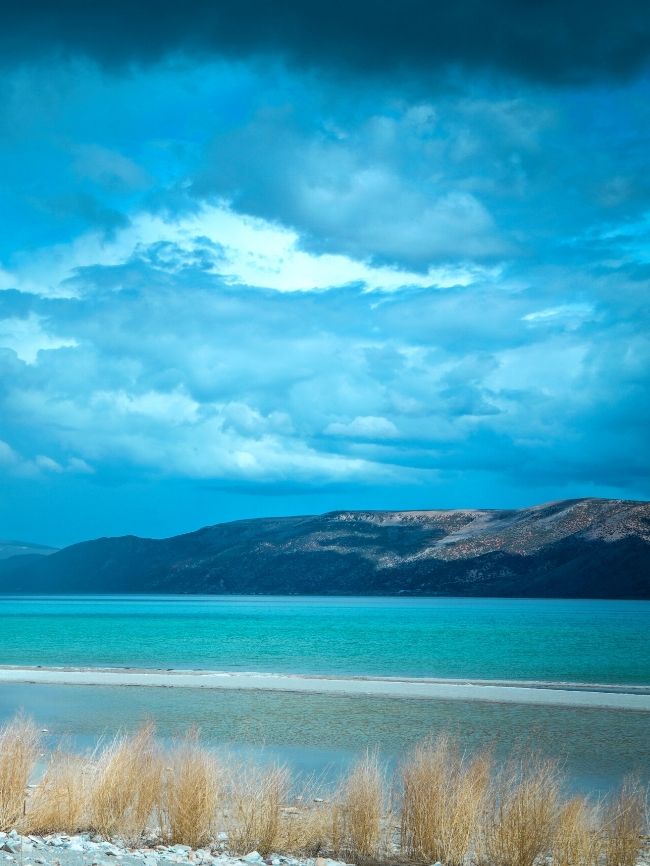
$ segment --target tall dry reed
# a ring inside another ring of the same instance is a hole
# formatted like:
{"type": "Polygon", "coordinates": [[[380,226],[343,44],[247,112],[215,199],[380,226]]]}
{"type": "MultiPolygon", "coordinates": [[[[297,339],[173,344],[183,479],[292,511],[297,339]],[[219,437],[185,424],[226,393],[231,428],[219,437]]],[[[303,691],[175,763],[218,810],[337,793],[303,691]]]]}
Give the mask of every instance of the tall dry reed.
{"type": "Polygon", "coordinates": [[[21,827],[27,832],[41,834],[56,832],[76,833],[86,826],[86,805],[88,793],[90,765],[88,760],[80,756],[57,751],[51,758],[43,776],[31,797],[26,815],[21,827]]]}
{"type": "Polygon", "coordinates": [[[647,793],[636,780],[627,777],[616,797],[606,806],[603,824],[605,858],[607,866],[634,866],[642,844],[641,836],[646,818],[647,793]]]}
{"type": "Polygon", "coordinates": [[[118,736],[99,756],[88,795],[88,808],[89,826],[97,832],[107,837],[119,836],[132,842],[143,836],[154,814],[160,807],[162,763],[160,751],[153,737],[153,728],[147,724],[132,736],[118,736]]]}
{"type": "Polygon", "coordinates": [[[278,847],[281,838],[281,820],[282,808],[286,803],[290,786],[290,775],[286,767],[278,766],[267,768],[261,768],[248,765],[239,765],[232,770],[231,791],[231,801],[229,813],[229,841],[231,850],[244,853],[256,850],[265,857],[278,847]]]}
{"type": "Polygon", "coordinates": [[[385,781],[376,756],[367,752],[365,757],[354,766],[341,785],[337,796],[333,821],[339,825],[334,829],[333,845],[337,847],[338,852],[358,858],[376,857],[380,850],[382,813],[385,803],[385,781]]]}
{"type": "Polygon", "coordinates": [[[444,735],[435,740],[427,739],[418,745],[407,759],[402,769],[403,797],[400,836],[401,850],[408,856],[416,860],[441,861],[450,866],[460,866],[476,842],[490,778],[491,759],[489,753],[482,753],[472,759],[465,758],[461,753],[457,743],[450,737],[444,735]]]}
{"type": "Polygon", "coordinates": [[[209,843],[215,836],[218,809],[222,803],[224,791],[224,770],[214,754],[199,745],[197,731],[191,731],[184,741],[173,749],[168,758],[168,765],[165,771],[162,816],[162,827],[164,838],[173,844],[182,844],[199,847],[209,843]]]}
{"type": "Polygon", "coordinates": [[[554,863],[558,866],[597,866],[602,852],[602,835],[595,810],[584,797],[574,797],[562,806],[558,816],[552,851],[554,863]]]}
{"type": "Polygon", "coordinates": [[[481,859],[492,866],[533,866],[537,858],[551,850],[559,809],[559,777],[556,763],[532,755],[503,769],[491,791],[486,811],[481,859]]]}
{"type": "Polygon", "coordinates": [[[5,831],[15,828],[21,821],[25,810],[27,786],[38,755],[39,737],[34,724],[23,716],[18,716],[0,729],[0,830],[5,831]]]}

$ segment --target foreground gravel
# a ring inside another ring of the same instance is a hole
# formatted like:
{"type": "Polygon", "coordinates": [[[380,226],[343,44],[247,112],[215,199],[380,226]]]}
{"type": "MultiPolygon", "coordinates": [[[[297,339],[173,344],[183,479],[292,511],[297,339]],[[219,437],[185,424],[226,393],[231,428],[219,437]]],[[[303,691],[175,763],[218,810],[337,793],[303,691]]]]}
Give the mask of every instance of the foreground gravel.
{"type": "MultiPolygon", "coordinates": [[[[80,866],[171,866],[175,864],[191,864],[195,866],[351,866],[343,862],[324,857],[308,858],[296,858],[284,855],[273,854],[265,858],[255,851],[239,857],[226,854],[227,834],[221,833],[215,846],[209,849],[194,849],[185,845],[166,846],[152,843],[151,847],[132,848],[88,834],[73,835],[55,834],[44,836],[29,835],[23,836],[14,831],[0,833],[0,866],[80,866]]],[[[650,866],[650,837],[645,836],[637,866],[650,866]]],[[[545,866],[552,866],[552,861],[544,860],[545,866]]],[[[443,866],[438,862],[432,866],[443,866]]]]}
{"type": "MultiPolygon", "coordinates": [[[[74,835],[56,834],[41,837],[34,835],[23,836],[14,831],[8,833],[0,832],[0,866],[79,866],[156,866],[172,866],[176,864],[192,864],[196,866],[269,866],[346,866],[342,862],[323,857],[313,858],[296,858],[273,854],[265,859],[256,850],[241,857],[230,856],[222,850],[208,849],[193,849],[185,845],[141,847],[133,849],[121,844],[105,841],[100,837],[87,834],[74,835]]],[[[226,848],[227,834],[220,834],[219,846],[226,848]]]]}

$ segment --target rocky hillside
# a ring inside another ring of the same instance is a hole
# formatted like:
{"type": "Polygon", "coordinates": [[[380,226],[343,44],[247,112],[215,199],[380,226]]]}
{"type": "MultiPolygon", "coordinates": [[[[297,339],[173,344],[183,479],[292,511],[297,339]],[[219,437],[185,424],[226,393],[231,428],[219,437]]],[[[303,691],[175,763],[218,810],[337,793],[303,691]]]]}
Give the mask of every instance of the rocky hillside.
{"type": "Polygon", "coordinates": [[[462,510],[333,512],[324,515],[248,520],[214,525],[186,535],[160,540],[133,537],[104,538],[74,545],[47,556],[19,556],[0,561],[0,589],[5,592],[130,592],[316,594],[366,594],[650,598],[650,503],[580,498],[516,510],[462,510]]]}

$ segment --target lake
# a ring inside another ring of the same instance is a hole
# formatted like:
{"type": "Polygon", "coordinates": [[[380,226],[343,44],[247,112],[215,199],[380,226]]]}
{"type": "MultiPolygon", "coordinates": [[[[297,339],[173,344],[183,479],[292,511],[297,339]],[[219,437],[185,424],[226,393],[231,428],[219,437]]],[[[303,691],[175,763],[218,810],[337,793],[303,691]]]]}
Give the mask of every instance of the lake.
{"type": "Polygon", "coordinates": [[[238,597],[84,597],[0,597],[0,664],[129,666],[329,674],[556,681],[650,685],[650,602],[588,600],[238,597]]]}
{"type": "MultiPolygon", "coordinates": [[[[650,603],[644,602],[567,600],[202,597],[3,597],[0,601],[0,665],[126,666],[353,675],[518,680],[650,686],[650,603]]],[[[456,733],[467,750],[489,745],[502,757],[516,744],[533,747],[562,761],[572,790],[607,791],[632,771],[650,782],[650,714],[636,711],[455,701],[244,691],[218,692],[198,689],[7,684],[0,684],[0,720],[22,709],[48,730],[49,746],[66,736],[82,747],[121,728],[131,730],[148,718],[154,720],[162,737],[177,737],[191,724],[198,724],[206,741],[265,759],[281,759],[300,771],[335,775],[366,747],[376,748],[387,763],[394,765],[419,738],[445,730],[456,733]]]]}

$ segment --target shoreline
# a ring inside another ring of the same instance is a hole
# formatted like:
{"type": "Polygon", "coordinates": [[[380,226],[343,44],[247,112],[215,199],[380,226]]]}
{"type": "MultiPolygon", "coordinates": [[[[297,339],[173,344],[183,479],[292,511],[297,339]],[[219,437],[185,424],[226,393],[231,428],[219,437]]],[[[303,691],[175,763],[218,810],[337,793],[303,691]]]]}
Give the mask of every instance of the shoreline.
{"type": "Polygon", "coordinates": [[[650,712],[650,686],[566,683],[551,683],[532,681],[472,680],[396,677],[373,677],[163,669],[55,666],[5,666],[0,666],[0,683],[171,688],[195,688],[221,690],[276,691],[337,695],[454,700],[610,709],[623,709],[650,712]]]}

